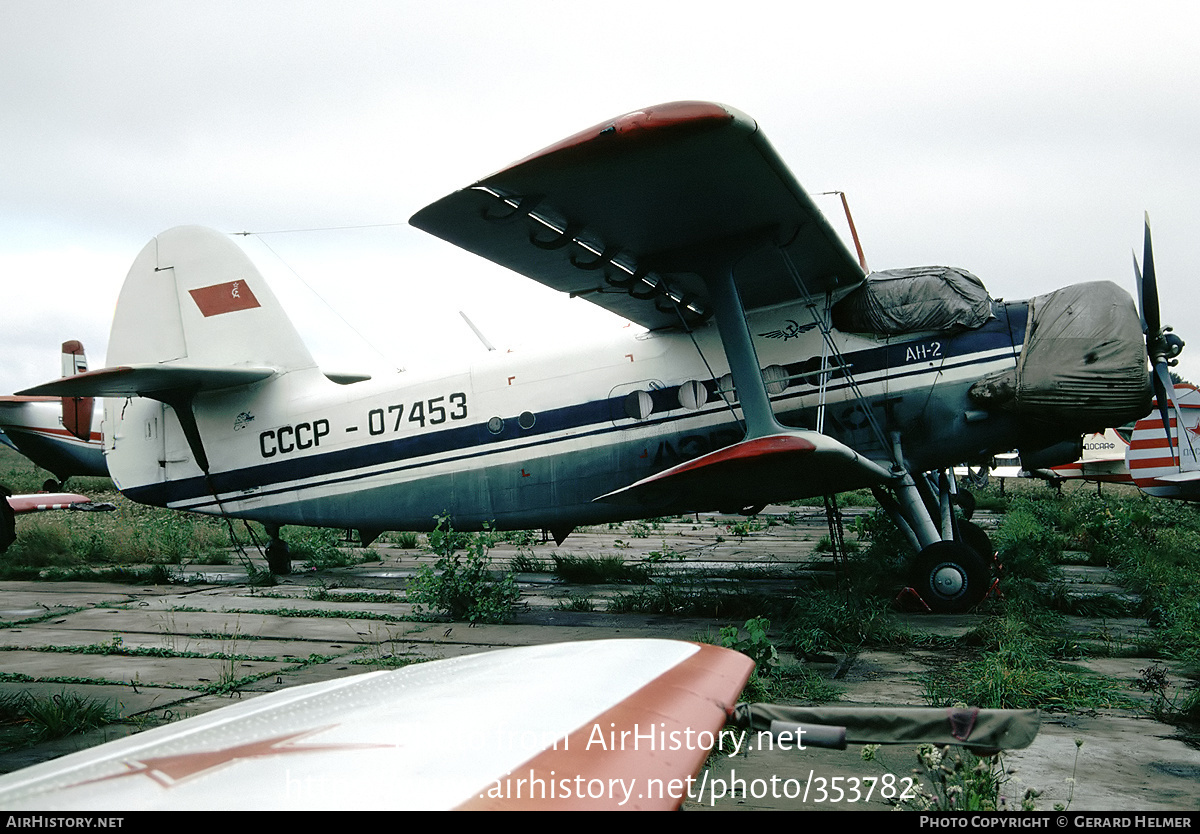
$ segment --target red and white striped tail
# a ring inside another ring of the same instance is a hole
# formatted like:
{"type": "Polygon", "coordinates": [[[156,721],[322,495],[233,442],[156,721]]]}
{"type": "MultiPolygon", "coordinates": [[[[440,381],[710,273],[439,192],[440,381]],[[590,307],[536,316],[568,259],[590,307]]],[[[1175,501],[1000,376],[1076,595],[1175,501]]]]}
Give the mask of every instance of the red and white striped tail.
{"type": "Polygon", "coordinates": [[[1182,434],[1174,412],[1169,419],[1170,442],[1156,410],[1136,423],[1126,455],[1126,463],[1135,484],[1151,495],[1172,496],[1179,490],[1178,483],[1166,480],[1183,472],[1199,472],[1200,466],[1197,462],[1196,452],[1200,447],[1200,390],[1189,384],[1175,385],[1174,397],[1184,422],[1182,434]]]}

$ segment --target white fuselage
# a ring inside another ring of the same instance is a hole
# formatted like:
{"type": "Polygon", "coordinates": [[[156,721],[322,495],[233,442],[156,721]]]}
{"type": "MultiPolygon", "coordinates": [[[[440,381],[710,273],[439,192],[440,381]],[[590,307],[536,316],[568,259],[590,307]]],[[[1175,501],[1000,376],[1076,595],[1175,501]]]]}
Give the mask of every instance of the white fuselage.
{"type": "MultiPolygon", "coordinates": [[[[389,529],[429,529],[438,515],[449,514],[461,530],[491,523],[503,528],[564,526],[633,517],[644,513],[593,502],[594,497],[742,438],[724,354],[715,327],[706,325],[691,334],[622,332],[603,342],[565,351],[493,353],[459,373],[431,376],[408,371],[395,378],[337,386],[313,368],[277,375],[258,384],[197,395],[194,408],[213,477],[202,477],[171,407],[149,399],[106,400],[105,434],[109,468],[116,485],[136,500],[207,513],[224,513],[278,523],[389,529]]],[[[783,424],[822,429],[870,457],[886,462],[891,452],[866,420],[866,402],[885,431],[901,430],[921,468],[1015,445],[1011,420],[970,420],[966,388],[981,377],[1013,366],[1021,343],[1003,320],[963,334],[907,334],[901,338],[832,333],[838,349],[853,368],[856,392],[841,373],[820,373],[826,351],[820,330],[795,325],[809,320],[808,309],[797,305],[755,312],[748,320],[774,409],[783,424]]],[[[824,493],[847,485],[797,482],[794,497],[824,493]]]]}

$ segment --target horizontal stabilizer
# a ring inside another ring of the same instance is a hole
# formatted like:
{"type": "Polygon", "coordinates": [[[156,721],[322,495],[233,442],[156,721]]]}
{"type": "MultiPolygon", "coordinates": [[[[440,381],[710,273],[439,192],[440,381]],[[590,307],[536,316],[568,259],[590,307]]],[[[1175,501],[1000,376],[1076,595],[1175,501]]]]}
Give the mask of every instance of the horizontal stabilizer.
{"type": "Polygon", "coordinates": [[[21,393],[65,397],[84,396],[121,397],[138,396],[156,399],[182,392],[192,393],[217,390],[245,385],[266,379],[277,373],[273,367],[231,367],[217,368],[180,365],[148,364],[106,368],[59,379],[27,390],[21,393]]]}
{"type": "Polygon", "coordinates": [[[817,432],[801,430],[745,440],[686,462],[599,497],[595,501],[640,505],[647,508],[662,508],[683,505],[690,509],[737,509],[888,482],[893,475],[886,469],[826,435],[817,432]]]}
{"type": "Polygon", "coordinates": [[[1200,481],[1200,471],[1191,470],[1193,471],[1182,471],[1177,473],[1157,476],[1156,481],[1172,483],[1186,483],[1200,481]]]}

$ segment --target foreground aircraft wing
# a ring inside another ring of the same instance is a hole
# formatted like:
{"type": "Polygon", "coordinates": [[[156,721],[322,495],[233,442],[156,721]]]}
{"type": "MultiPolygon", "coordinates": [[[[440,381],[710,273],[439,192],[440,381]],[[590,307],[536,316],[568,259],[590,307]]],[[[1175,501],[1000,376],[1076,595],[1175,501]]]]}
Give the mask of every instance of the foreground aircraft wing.
{"type": "Polygon", "coordinates": [[[410,219],[412,225],[560,291],[581,296],[652,330],[706,319],[713,311],[713,300],[694,270],[697,264],[752,250],[735,268],[735,281],[745,310],[853,286],[862,280],[864,271],[749,117],[724,105],[702,102],[677,102],[630,113],[577,134],[425,207],[410,219]]]}
{"type": "Polygon", "coordinates": [[[681,804],[680,786],[700,770],[709,751],[705,747],[721,729],[754,665],[744,655],[714,646],[663,640],[604,640],[508,649],[285,689],[0,777],[0,806],[7,810],[276,809],[667,809],[681,804]]]}

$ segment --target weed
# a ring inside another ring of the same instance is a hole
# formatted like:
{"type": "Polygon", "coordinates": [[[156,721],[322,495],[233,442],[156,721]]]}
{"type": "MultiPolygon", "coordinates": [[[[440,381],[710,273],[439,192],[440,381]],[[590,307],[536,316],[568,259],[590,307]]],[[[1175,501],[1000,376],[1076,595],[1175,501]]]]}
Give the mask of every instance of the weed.
{"type": "Polygon", "coordinates": [[[893,647],[911,644],[914,639],[911,632],[899,625],[885,600],[881,598],[857,593],[842,595],[819,589],[805,593],[797,599],[785,626],[785,645],[800,655],[812,656],[829,652],[853,653],[868,645],[893,647]]]}
{"type": "Polygon", "coordinates": [[[782,699],[820,703],[840,698],[840,690],[822,677],[801,665],[784,665],[780,663],[778,650],[768,635],[770,621],[764,617],[754,617],[744,623],[745,637],[741,636],[742,630],[735,626],[723,627],[715,638],[710,634],[701,635],[696,639],[741,652],[755,662],[755,667],[742,693],[742,699],[751,702],[775,701],[782,699]]]}
{"type": "Polygon", "coordinates": [[[669,547],[664,540],[660,549],[648,552],[644,558],[644,562],[650,566],[656,565],[667,560],[682,561],[687,557],[683,554],[678,552],[669,547]]]}
{"type": "Polygon", "coordinates": [[[585,595],[581,594],[568,593],[564,599],[559,599],[555,606],[555,610],[579,612],[591,612],[595,610],[595,605],[593,601],[585,595]]]}
{"type": "Polygon", "coordinates": [[[877,509],[871,513],[856,517],[850,528],[858,541],[868,543],[860,559],[854,561],[860,568],[860,577],[864,572],[861,567],[868,568],[867,576],[885,576],[898,574],[902,565],[908,562],[915,554],[908,540],[883,509],[877,509]]]}
{"type": "Polygon", "coordinates": [[[13,749],[90,730],[120,720],[119,714],[109,702],[86,698],[65,690],[48,698],[22,693],[0,697],[0,726],[5,726],[2,745],[6,749],[13,749]]]}
{"type": "Polygon", "coordinates": [[[405,595],[384,592],[350,591],[339,593],[332,592],[339,586],[335,585],[321,585],[308,588],[305,593],[305,598],[314,601],[352,602],[357,603],[397,603],[409,601],[405,595]]]}
{"type": "Polygon", "coordinates": [[[251,588],[264,587],[272,587],[278,584],[278,580],[274,573],[267,567],[261,567],[255,564],[247,557],[243,562],[243,566],[247,573],[247,583],[251,588]]]}
{"type": "Polygon", "coordinates": [[[625,523],[624,530],[631,538],[648,538],[650,534],[651,528],[647,523],[639,521],[625,523]]]}
{"type": "Polygon", "coordinates": [[[1023,645],[1006,644],[998,650],[985,652],[979,660],[948,665],[925,676],[922,681],[926,702],[934,706],[947,706],[956,702],[965,702],[982,708],[1023,709],[1031,708],[1073,710],[1128,705],[1128,699],[1121,696],[1117,684],[1110,679],[1079,672],[1050,661],[1046,655],[1023,645]]]}
{"type": "Polygon", "coordinates": [[[747,633],[746,638],[741,638],[739,628],[735,626],[724,627],[720,631],[718,645],[738,651],[750,658],[755,664],[755,673],[765,677],[774,674],[778,661],[778,651],[767,635],[771,622],[763,617],[756,617],[746,621],[744,627],[747,633]]]}
{"type": "Polygon", "coordinates": [[[361,553],[346,550],[343,546],[344,531],[333,528],[297,528],[289,531],[288,536],[289,551],[293,559],[301,559],[309,570],[323,570],[354,565],[363,561],[361,553]]]}
{"type": "Polygon", "coordinates": [[[525,549],[520,549],[517,554],[510,560],[510,569],[516,572],[527,573],[545,573],[551,570],[548,563],[525,549]]]}
{"type": "Polygon", "coordinates": [[[1200,724],[1200,690],[1193,688],[1172,692],[1172,685],[1165,667],[1157,663],[1153,663],[1149,667],[1139,670],[1141,676],[1134,681],[1134,686],[1141,691],[1151,695],[1150,714],[1157,720],[1169,723],[1195,726],[1200,724]]]}
{"type": "Polygon", "coordinates": [[[704,584],[689,583],[674,581],[650,583],[627,593],[617,593],[609,600],[607,610],[614,613],[642,613],[687,616],[728,617],[751,616],[778,608],[779,601],[748,589],[743,585],[715,587],[704,584]]]}
{"type": "MultiPolygon", "coordinates": [[[[924,777],[919,784],[916,795],[899,801],[900,808],[949,812],[1019,810],[1011,806],[1002,792],[1011,780],[1011,773],[1005,769],[1003,757],[999,755],[981,758],[968,751],[948,746],[940,748],[931,744],[923,744],[918,747],[917,758],[920,767],[917,772],[924,777]]],[[[1027,811],[1035,810],[1035,801],[1041,792],[1028,787],[1020,800],[1019,809],[1027,811]]]]}
{"type": "Polygon", "coordinates": [[[592,557],[588,556],[563,556],[553,554],[554,574],[565,582],[576,584],[607,584],[636,582],[647,582],[650,577],[649,569],[644,565],[626,565],[623,559],[617,556],[592,557]]]}
{"type": "Polygon", "coordinates": [[[500,537],[505,542],[521,547],[531,547],[542,541],[540,532],[533,530],[517,530],[503,533],[500,537]]]}
{"type": "Polygon", "coordinates": [[[382,636],[378,634],[373,625],[368,627],[369,643],[357,651],[363,652],[366,656],[351,662],[357,665],[367,665],[374,668],[395,669],[430,659],[403,651],[404,635],[397,635],[388,627],[382,636]]]}
{"type": "Polygon", "coordinates": [[[438,517],[436,528],[429,535],[429,541],[438,559],[434,566],[422,565],[415,577],[409,581],[406,591],[408,600],[414,603],[414,612],[421,615],[427,607],[452,619],[473,622],[503,622],[510,618],[512,607],[520,595],[511,571],[495,578],[490,569],[490,559],[487,554],[490,537],[487,533],[469,534],[454,531],[447,517],[438,517]]]}
{"type": "Polygon", "coordinates": [[[420,543],[419,535],[415,532],[409,531],[401,531],[390,535],[386,538],[389,542],[402,549],[415,549],[419,547],[420,543]]]}
{"type": "Polygon", "coordinates": [[[767,526],[765,522],[757,516],[751,516],[739,521],[726,525],[727,530],[733,535],[737,537],[740,542],[752,533],[765,530],[767,526]]]}

